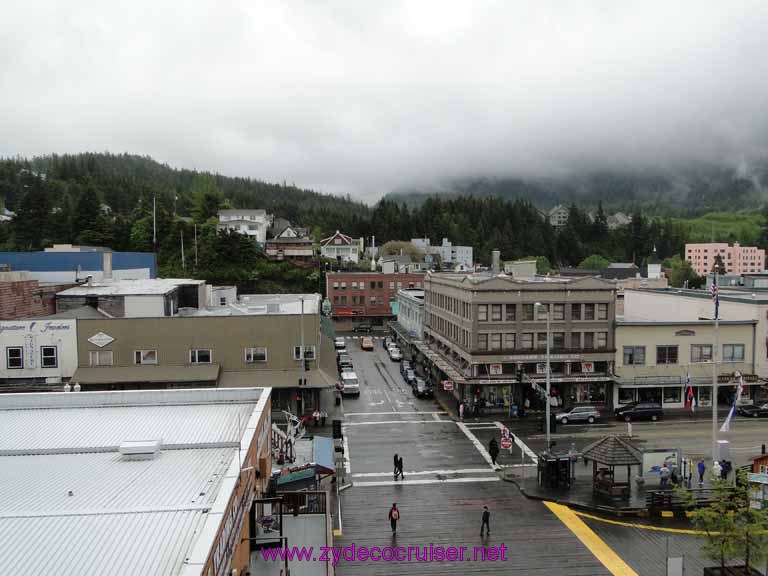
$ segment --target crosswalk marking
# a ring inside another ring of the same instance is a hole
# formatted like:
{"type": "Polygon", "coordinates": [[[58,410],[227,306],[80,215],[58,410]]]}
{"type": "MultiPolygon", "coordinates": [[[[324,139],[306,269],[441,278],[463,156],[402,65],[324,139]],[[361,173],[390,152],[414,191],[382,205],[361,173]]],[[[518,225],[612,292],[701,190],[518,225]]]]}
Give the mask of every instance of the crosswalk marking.
{"type": "Polygon", "coordinates": [[[411,412],[393,411],[386,411],[384,412],[359,412],[345,413],[345,416],[361,416],[384,415],[395,415],[393,414],[402,415],[435,415],[448,414],[444,411],[415,411],[411,412]]]}
{"type": "Polygon", "coordinates": [[[347,426],[356,426],[379,425],[406,424],[420,423],[421,424],[450,424],[453,422],[449,420],[436,420],[432,419],[428,420],[411,420],[406,419],[402,420],[373,421],[359,422],[349,422],[344,425],[347,426]]]}
{"type": "MultiPolygon", "coordinates": [[[[403,474],[407,477],[413,476],[434,475],[465,474],[477,474],[492,473],[493,471],[486,468],[471,468],[467,469],[441,470],[408,471],[403,474]]],[[[355,477],[365,478],[369,477],[392,476],[393,472],[389,471],[387,472],[380,472],[358,473],[351,475],[355,477]]]]}
{"type": "Polygon", "coordinates": [[[473,444],[492,469],[495,469],[492,458],[481,442],[478,439],[467,427],[463,422],[456,422],[456,424],[473,444]]]}
{"type": "Polygon", "coordinates": [[[488,482],[498,482],[502,480],[497,476],[486,476],[484,477],[464,477],[460,478],[430,479],[404,480],[396,481],[392,480],[384,481],[366,481],[360,482],[354,481],[354,487],[373,487],[415,485],[422,485],[448,483],[465,483],[488,482]]]}

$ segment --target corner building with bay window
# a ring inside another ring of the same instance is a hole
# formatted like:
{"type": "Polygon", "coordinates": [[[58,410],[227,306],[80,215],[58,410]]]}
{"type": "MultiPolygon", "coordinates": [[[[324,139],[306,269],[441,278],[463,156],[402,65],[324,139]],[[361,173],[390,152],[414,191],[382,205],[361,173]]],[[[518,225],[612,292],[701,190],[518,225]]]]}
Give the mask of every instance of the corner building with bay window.
{"type": "Polygon", "coordinates": [[[550,314],[550,349],[552,404],[565,408],[580,404],[589,404],[608,409],[612,409],[615,348],[615,283],[595,277],[580,278],[538,277],[518,279],[506,274],[469,274],[431,273],[425,277],[425,306],[422,353],[431,368],[433,381],[453,381],[453,397],[471,401],[476,397],[483,398],[489,411],[507,412],[511,404],[522,406],[527,398],[533,406],[543,404],[546,373],[547,314],[550,314]]]}

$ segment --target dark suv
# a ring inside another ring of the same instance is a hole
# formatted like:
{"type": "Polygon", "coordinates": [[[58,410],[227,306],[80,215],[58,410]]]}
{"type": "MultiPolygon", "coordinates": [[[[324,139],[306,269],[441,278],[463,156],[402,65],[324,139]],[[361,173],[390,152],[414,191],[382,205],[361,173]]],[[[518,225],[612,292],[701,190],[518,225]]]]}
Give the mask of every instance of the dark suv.
{"type": "Polygon", "coordinates": [[[639,420],[649,420],[656,421],[663,417],[663,410],[660,404],[649,402],[634,402],[618,408],[614,412],[616,419],[623,420],[627,422],[639,420]]]}

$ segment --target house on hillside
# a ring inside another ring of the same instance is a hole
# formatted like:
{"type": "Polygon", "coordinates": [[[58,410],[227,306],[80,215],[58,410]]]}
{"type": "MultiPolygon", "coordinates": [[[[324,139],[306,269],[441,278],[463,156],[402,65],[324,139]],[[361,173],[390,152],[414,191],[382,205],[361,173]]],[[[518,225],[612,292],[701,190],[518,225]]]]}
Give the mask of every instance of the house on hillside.
{"type": "Polygon", "coordinates": [[[314,258],[314,242],[312,237],[308,236],[308,228],[294,227],[289,225],[277,233],[274,238],[267,240],[265,248],[265,252],[268,259],[278,261],[290,260],[298,262],[311,262],[314,258]]]}
{"type": "Polygon", "coordinates": [[[607,223],[609,230],[614,230],[620,227],[625,226],[631,223],[631,218],[622,212],[617,212],[607,217],[607,223]]]}
{"type": "Polygon", "coordinates": [[[363,243],[363,238],[356,239],[341,233],[337,230],[332,236],[321,240],[321,256],[325,258],[337,260],[337,261],[358,263],[364,248],[363,243]]]}
{"type": "Polygon", "coordinates": [[[547,217],[551,226],[555,228],[560,228],[565,226],[568,221],[568,217],[569,213],[568,208],[562,205],[557,205],[548,212],[547,217]]]}
{"type": "Polygon", "coordinates": [[[217,230],[228,230],[249,236],[260,244],[266,243],[267,230],[272,224],[273,216],[269,214],[263,209],[227,209],[225,210],[220,210],[218,214],[219,222],[217,226],[217,230]]]}

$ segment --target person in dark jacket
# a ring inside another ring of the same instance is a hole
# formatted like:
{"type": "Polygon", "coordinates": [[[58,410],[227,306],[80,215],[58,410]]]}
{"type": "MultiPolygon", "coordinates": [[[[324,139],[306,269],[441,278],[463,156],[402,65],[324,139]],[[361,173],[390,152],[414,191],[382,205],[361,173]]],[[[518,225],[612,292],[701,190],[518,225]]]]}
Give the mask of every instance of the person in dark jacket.
{"type": "Polygon", "coordinates": [[[403,460],[402,456],[400,456],[398,462],[398,470],[401,480],[405,479],[404,478],[403,467],[403,460]]]}
{"type": "Polygon", "coordinates": [[[395,452],[393,461],[394,479],[396,480],[398,479],[399,461],[399,457],[397,453],[396,454],[395,452]]]}
{"type": "Polygon", "coordinates": [[[496,466],[497,464],[497,459],[499,452],[499,446],[494,436],[491,440],[489,444],[489,453],[491,457],[493,465],[496,466]]]}
{"type": "Polygon", "coordinates": [[[487,535],[491,534],[490,533],[490,528],[489,524],[490,514],[488,507],[484,505],[482,515],[481,534],[479,535],[483,536],[485,530],[487,531],[487,535]]]}
{"type": "Polygon", "coordinates": [[[390,521],[392,532],[394,534],[396,533],[397,525],[398,520],[399,521],[400,517],[400,513],[395,502],[389,511],[388,518],[390,521]]]}
{"type": "Polygon", "coordinates": [[[706,467],[705,463],[703,459],[700,459],[697,465],[697,469],[699,476],[699,485],[703,485],[706,468],[706,467]]]}

